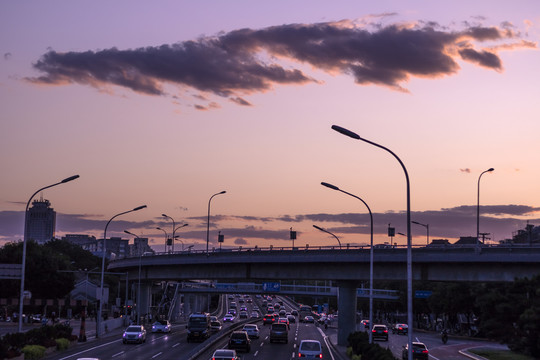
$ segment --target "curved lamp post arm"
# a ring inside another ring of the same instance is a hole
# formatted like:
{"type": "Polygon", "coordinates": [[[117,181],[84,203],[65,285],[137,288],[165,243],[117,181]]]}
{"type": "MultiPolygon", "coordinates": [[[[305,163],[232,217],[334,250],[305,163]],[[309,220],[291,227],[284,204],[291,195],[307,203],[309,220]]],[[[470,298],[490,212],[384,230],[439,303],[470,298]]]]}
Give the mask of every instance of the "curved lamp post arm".
{"type": "Polygon", "coordinates": [[[208,203],[208,208],[207,227],[207,236],[206,243],[207,241],[206,248],[206,253],[208,257],[209,251],[209,231],[210,213],[210,207],[211,201],[213,198],[214,197],[221,194],[225,194],[226,192],[227,191],[223,191],[216,193],[211,196],[208,203]]]}
{"type": "MultiPolygon", "coordinates": [[[[173,228],[172,237],[174,240],[175,231],[176,231],[175,226],[175,222],[173,218],[165,214],[162,214],[162,216],[167,218],[171,220],[173,224],[173,228]]],[[[171,243],[172,250],[174,253],[174,241],[173,239],[171,243]]]]}
{"type": "Polygon", "coordinates": [[[341,250],[341,243],[339,239],[336,235],[329,231],[316,225],[313,225],[313,227],[321,231],[329,234],[333,236],[338,242],[340,248],[341,250]]]}
{"type": "Polygon", "coordinates": [[[19,305],[18,330],[18,332],[22,333],[22,315],[23,311],[24,291],[25,275],[25,271],[27,240],[27,228],[28,212],[29,206],[31,202],[35,195],[41,191],[58,185],[66,183],[76,179],[80,177],[79,175],[75,175],[64,179],[59,182],[41,188],[31,195],[26,205],[25,212],[24,228],[23,237],[23,251],[22,260],[20,292],[19,305]]]}
{"type": "Polygon", "coordinates": [[[101,321],[103,304],[104,286],[105,261],[106,253],[106,237],[107,229],[112,220],[122,215],[143,209],[147,207],[146,205],[142,205],[131,210],[119,213],[113,216],[107,223],[105,227],[104,233],[102,255],[102,266],[101,273],[100,296],[100,300],[99,311],[98,316],[96,320],[96,337],[99,337],[100,333],[99,324],[100,326],[101,321]]]}
{"type": "Polygon", "coordinates": [[[490,169],[484,171],[479,175],[477,187],[477,241],[477,245],[478,247],[480,243],[479,240],[479,226],[480,206],[480,181],[483,174],[494,171],[494,168],[488,168],[490,169]]]}
{"type": "Polygon", "coordinates": [[[359,135],[347,129],[336,125],[332,125],[332,129],[342,134],[350,137],[354,139],[360,140],[389,152],[400,164],[404,172],[406,180],[407,216],[407,304],[408,312],[407,316],[408,320],[408,358],[412,360],[413,324],[413,318],[412,309],[413,305],[412,288],[412,244],[410,210],[410,184],[407,170],[400,158],[393,152],[389,149],[379,144],[360,137],[359,135]]]}

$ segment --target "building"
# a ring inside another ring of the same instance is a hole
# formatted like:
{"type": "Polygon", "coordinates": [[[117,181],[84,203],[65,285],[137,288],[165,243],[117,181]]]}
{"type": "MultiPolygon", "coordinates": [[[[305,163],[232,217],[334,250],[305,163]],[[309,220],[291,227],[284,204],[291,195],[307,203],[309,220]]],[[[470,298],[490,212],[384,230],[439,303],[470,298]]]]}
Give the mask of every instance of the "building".
{"type": "Polygon", "coordinates": [[[80,234],[66,234],[62,239],[74,244],[86,249],[88,247],[96,243],[96,238],[97,237],[88,235],[80,234]]]}
{"type": "Polygon", "coordinates": [[[35,241],[39,244],[43,244],[53,239],[55,235],[56,217],[56,213],[53,208],[50,207],[50,202],[42,198],[39,200],[34,200],[26,215],[25,234],[25,240],[31,240],[35,241]]]}
{"type": "Polygon", "coordinates": [[[130,246],[130,255],[133,256],[140,256],[148,252],[154,253],[155,252],[148,244],[150,239],[138,237],[134,239],[134,244],[130,246]]]}

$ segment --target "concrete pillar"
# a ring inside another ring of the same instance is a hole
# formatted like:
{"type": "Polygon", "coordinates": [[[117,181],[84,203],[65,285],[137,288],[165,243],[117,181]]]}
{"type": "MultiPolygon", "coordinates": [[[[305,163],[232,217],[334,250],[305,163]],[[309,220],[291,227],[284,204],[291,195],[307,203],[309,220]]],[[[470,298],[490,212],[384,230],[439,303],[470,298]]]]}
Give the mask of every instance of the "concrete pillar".
{"type": "Polygon", "coordinates": [[[150,314],[151,298],[151,291],[152,283],[150,282],[141,282],[140,307],[140,316],[142,316],[150,314]]]}
{"type": "Polygon", "coordinates": [[[356,282],[350,281],[343,281],[338,283],[338,309],[339,313],[338,320],[338,345],[346,346],[348,335],[356,330],[356,314],[357,292],[357,286],[356,282]]]}

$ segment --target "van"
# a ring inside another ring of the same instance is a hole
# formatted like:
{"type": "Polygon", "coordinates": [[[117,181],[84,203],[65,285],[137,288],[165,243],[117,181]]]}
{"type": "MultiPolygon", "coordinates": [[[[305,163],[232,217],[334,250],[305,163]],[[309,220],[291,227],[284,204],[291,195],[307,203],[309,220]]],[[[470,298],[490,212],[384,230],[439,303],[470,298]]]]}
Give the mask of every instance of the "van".
{"type": "Polygon", "coordinates": [[[196,340],[203,341],[210,336],[211,326],[210,315],[206,313],[194,313],[189,316],[188,324],[186,325],[187,331],[187,340],[188,344],[191,340],[196,340]]]}
{"type": "Polygon", "coordinates": [[[286,343],[288,343],[288,328],[287,324],[283,323],[274,323],[271,325],[270,336],[270,343],[272,343],[276,341],[282,341],[286,343]]]}

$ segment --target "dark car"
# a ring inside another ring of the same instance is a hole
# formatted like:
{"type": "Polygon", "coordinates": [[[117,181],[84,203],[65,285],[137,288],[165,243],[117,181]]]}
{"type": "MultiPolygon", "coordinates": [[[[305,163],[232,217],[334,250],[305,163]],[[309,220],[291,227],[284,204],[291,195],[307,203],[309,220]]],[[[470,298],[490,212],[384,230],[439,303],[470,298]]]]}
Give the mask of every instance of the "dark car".
{"type": "Polygon", "coordinates": [[[246,352],[250,352],[251,346],[251,341],[248,336],[247,332],[243,331],[233,331],[230,336],[228,344],[228,348],[231,349],[241,349],[245,351],[246,352]]]}
{"type": "Polygon", "coordinates": [[[405,336],[408,332],[408,324],[398,323],[392,327],[392,333],[395,334],[405,334],[405,336]]]}
{"type": "Polygon", "coordinates": [[[266,314],[263,319],[263,323],[264,325],[268,324],[272,324],[277,320],[274,314],[266,314]]]}
{"type": "MultiPolygon", "coordinates": [[[[420,342],[413,342],[412,345],[412,350],[413,360],[428,360],[429,356],[429,352],[425,344],[424,344],[420,342]]],[[[403,347],[402,354],[402,359],[404,360],[408,359],[408,343],[407,345],[403,347]]]]}
{"type": "Polygon", "coordinates": [[[282,341],[286,343],[288,343],[288,328],[287,324],[283,323],[275,323],[271,325],[270,334],[269,339],[270,337],[270,343],[272,343],[278,341],[282,341]]]}
{"type": "Polygon", "coordinates": [[[384,341],[388,341],[388,329],[386,325],[374,325],[372,329],[372,336],[373,340],[379,339],[383,339],[384,341]]]}

